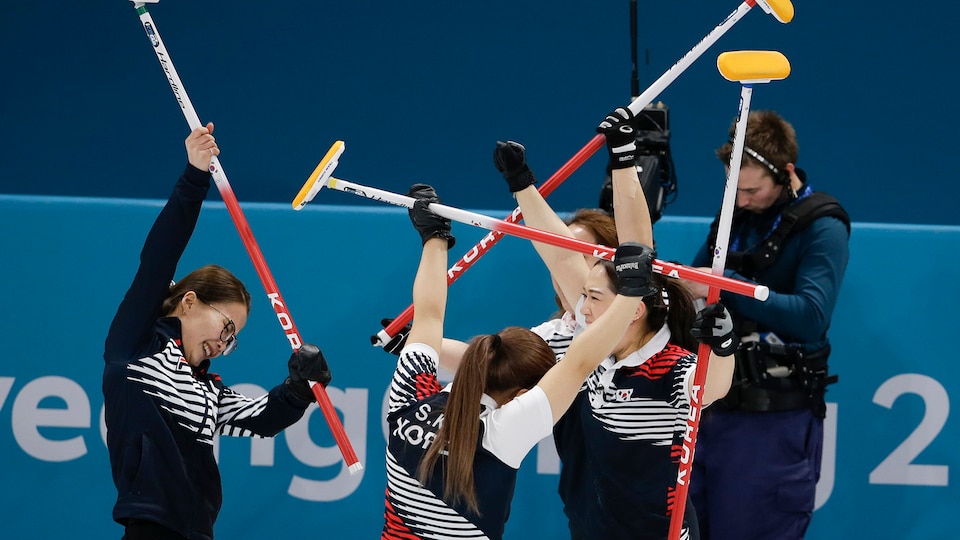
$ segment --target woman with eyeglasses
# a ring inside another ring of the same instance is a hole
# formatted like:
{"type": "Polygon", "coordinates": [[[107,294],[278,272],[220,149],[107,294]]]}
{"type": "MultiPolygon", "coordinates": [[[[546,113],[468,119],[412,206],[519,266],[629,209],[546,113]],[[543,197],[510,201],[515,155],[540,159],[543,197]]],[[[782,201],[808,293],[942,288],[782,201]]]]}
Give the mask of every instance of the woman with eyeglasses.
{"type": "Polygon", "coordinates": [[[211,360],[237,349],[238,335],[246,324],[252,299],[242,282],[221,266],[209,265],[196,269],[172,285],[177,264],[193,232],[210,185],[209,160],[219,153],[211,123],[193,130],[185,141],[189,163],[149,232],[141,252],[139,269],[116,313],[105,342],[103,385],[107,442],[113,478],[118,494],[112,518],[125,527],[124,540],[212,540],[214,524],[222,502],[222,486],[213,448],[215,435],[272,437],[300,419],[314,398],[308,380],[326,385],[332,377],[320,349],[308,343],[289,357],[287,379],[259,398],[245,397],[224,384],[218,375],[208,372],[211,360]]]}

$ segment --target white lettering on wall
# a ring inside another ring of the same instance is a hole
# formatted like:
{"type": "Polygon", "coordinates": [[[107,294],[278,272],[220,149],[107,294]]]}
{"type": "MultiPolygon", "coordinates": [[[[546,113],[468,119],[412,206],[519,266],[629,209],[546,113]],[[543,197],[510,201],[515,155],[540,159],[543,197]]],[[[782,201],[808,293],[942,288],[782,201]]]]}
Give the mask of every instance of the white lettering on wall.
{"type": "MultiPolygon", "coordinates": [[[[336,477],[330,480],[312,480],[294,474],[288,489],[290,495],[300,499],[319,502],[340,500],[348,496],[356,490],[364,476],[363,471],[357,474],[351,475],[339,449],[335,444],[328,447],[323,447],[316,444],[310,434],[310,421],[312,414],[320,410],[316,404],[311,404],[302,419],[285,430],[285,436],[291,452],[301,463],[313,467],[328,467],[340,462],[341,468],[336,477]]],[[[366,468],[366,427],[368,390],[352,388],[345,392],[333,387],[327,387],[327,392],[334,406],[341,411],[349,411],[343,418],[344,429],[356,452],[358,460],[366,468]]]]}
{"type": "Polygon", "coordinates": [[[90,427],[91,417],[90,403],[82,387],[72,380],[57,376],[49,376],[36,379],[24,386],[15,399],[12,410],[12,428],[14,437],[20,446],[28,455],[44,461],[59,462],[74,460],[86,454],[87,450],[82,434],[61,440],[50,439],[41,434],[39,427],[63,427],[86,428],[90,427]],[[40,402],[49,397],[59,398],[66,404],[66,408],[40,408],[40,402]]]}
{"type": "Polygon", "coordinates": [[[940,382],[926,375],[918,374],[900,374],[885,381],[874,394],[873,402],[890,410],[899,397],[906,394],[914,394],[922,398],[925,408],[925,413],[920,423],[908,437],[904,440],[870,473],[869,479],[871,484],[890,484],[932,486],[948,486],[949,467],[944,465],[916,464],[912,462],[938,437],[949,416],[950,402],[948,393],[940,382]]]}

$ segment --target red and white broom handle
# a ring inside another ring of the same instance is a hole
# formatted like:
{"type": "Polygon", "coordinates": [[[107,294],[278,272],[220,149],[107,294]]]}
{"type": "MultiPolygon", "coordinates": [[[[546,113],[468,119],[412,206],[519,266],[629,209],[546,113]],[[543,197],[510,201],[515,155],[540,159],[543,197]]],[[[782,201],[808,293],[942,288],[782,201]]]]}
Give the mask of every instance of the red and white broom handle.
{"type": "MultiPolygon", "coordinates": [[[[211,161],[210,170],[217,188],[237,229],[267,293],[268,298],[292,349],[296,351],[302,346],[303,342],[280,292],[217,157],[213,156],[211,161]]],[[[134,1],[134,5],[147,35],[151,43],[176,99],[190,128],[194,129],[203,126],[186,92],[152,18],[142,2],[134,1]]],[[[323,385],[310,380],[310,386],[351,474],[358,472],[363,468],[348,438],[337,413],[323,385]]]]}
{"type": "MultiPolygon", "coordinates": [[[[431,203],[428,208],[438,215],[459,222],[487,229],[502,235],[506,234],[571,250],[609,261],[614,259],[615,249],[550,232],[437,203],[431,203]]],[[[721,275],[710,274],[682,265],[659,260],[655,260],[653,266],[654,271],[668,276],[706,284],[710,287],[743,295],[760,300],[766,300],[768,293],[768,287],[729,278],[721,275]]],[[[331,177],[326,184],[330,188],[368,198],[407,208],[412,208],[415,198],[331,177]]]]}
{"type": "MultiPolygon", "coordinates": [[[[694,457],[696,441],[702,408],[702,398],[708,370],[711,351],[710,344],[700,343],[692,386],[692,393],[685,432],[683,437],[677,481],[671,507],[668,540],[679,540],[682,528],[694,457]]],[[[711,272],[714,276],[723,275],[728,247],[736,196],[752,93],[752,84],[742,81],[740,103],[727,179],[725,184],[718,225],[718,230],[712,263],[711,272]]],[[[720,288],[709,286],[706,305],[716,303],[720,296],[720,288]]],[[[749,52],[743,53],[734,52],[722,54],[717,64],[721,64],[723,57],[735,58],[739,55],[750,60],[749,52]]],[[[721,67],[721,71],[728,79],[732,76],[721,67]]],[[[779,78],[784,78],[789,71],[789,67],[779,78]]],[[[749,78],[753,75],[747,75],[743,78],[749,78]]]]}
{"type": "MultiPolygon", "coordinates": [[[[711,351],[711,345],[702,342],[698,348],[697,359],[692,386],[692,394],[682,446],[677,481],[674,493],[670,524],[667,540],[678,540],[681,532],[691,474],[696,441],[702,408],[702,400],[711,351]]],[[[735,202],[747,116],[744,111],[748,110],[751,90],[748,84],[742,87],[740,119],[738,118],[730,171],[726,181],[721,209],[715,250],[711,270],[712,275],[723,275],[731,225],[733,206],[735,202]]],[[[718,302],[721,290],[717,287],[709,286],[706,301],[707,305],[718,302]]]]}
{"type": "MultiPolygon", "coordinates": [[[[790,0],[746,0],[734,11],[646,89],[643,93],[630,103],[629,108],[634,114],[638,114],[697,59],[752,8],[759,4],[763,10],[785,23],[791,21],[794,11],[790,0]]],[[[545,198],[598,150],[603,146],[605,140],[603,134],[597,134],[580,150],[537,189],[545,198]]],[[[453,282],[499,241],[502,235],[492,234],[485,237],[448,270],[448,285],[453,282]]],[[[377,335],[381,346],[398,333],[413,318],[413,305],[411,304],[377,335]]],[[[518,223],[523,217],[518,207],[504,221],[518,223]]]]}

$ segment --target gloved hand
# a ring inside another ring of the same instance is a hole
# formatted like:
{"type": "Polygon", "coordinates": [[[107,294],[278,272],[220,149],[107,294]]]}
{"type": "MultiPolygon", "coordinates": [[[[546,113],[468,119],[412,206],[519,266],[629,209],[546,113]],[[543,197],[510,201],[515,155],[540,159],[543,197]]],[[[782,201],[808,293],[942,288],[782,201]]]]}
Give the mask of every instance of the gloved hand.
{"type": "MultiPolygon", "coordinates": [[[[411,324],[408,323],[398,331],[396,335],[391,338],[382,348],[387,352],[398,356],[405,345],[408,335],[411,329],[411,324]]],[[[380,324],[385,328],[393,322],[394,318],[385,318],[380,320],[380,324]]],[[[375,334],[370,337],[371,344],[374,345],[379,341],[379,337],[375,334]]]]}
{"type": "Polygon", "coordinates": [[[636,135],[634,115],[632,111],[625,107],[619,107],[609,114],[596,128],[597,133],[603,134],[606,139],[606,145],[609,156],[609,166],[611,170],[628,168],[635,166],[636,154],[636,135]]]}
{"type": "Polygon", "coordinates": [[[525,149],[522,144],[512,141],[503,142],[497,141],[494,153],[494,162],[497,169],[508,183],[511,194],[520,191],[527,187],[536,183],[536,179],[525,160],[525,149]]]}
{"type": "Polygon", "coordinates": [[[642,297],[649,296],[658,292],[656,288],[651,284],[653,270],[652,263],[656,256],[656,252],[648,246],[634,242],[623,242],[616,250],[614,258],[614,265],[619,282],[617,293],[625,296],[642,297]]]}
{"type": "Polygon", "coordinates": [[[701,342],[710,345],[713,352],[719,356],[729,356],[737,350],[740,342],[739,337],[734,333],[733,320],[727,309],[720,303],[708,305],[698,312],[691,330],[691,335],[701,342]]]}
{"type": "Polygon", "coordinates": [[[318,346],[311,344],[304,344],[296,351],[292,353],[288,361],[289,376],[285,382],[293,393],[299,398],[307,402],[313,402],[315,398],[309,385],[308,381],[314,381],[326,386],[333,379],[326,361],[318,346]]]}
{"type": "Polygon", "coordinates": [[[427,208],[430,203],[439,203],[440,200],[433,187],[426,184],[417,183],[412,185],[406,196],[416,198],[413,208],[408,211],[411,221],[421,237],[424,245],[430,238],[437,237],[447,240],[449,249],[455,245],[455,238],[451,232],[451,220],[439,216],[427,208]]]}

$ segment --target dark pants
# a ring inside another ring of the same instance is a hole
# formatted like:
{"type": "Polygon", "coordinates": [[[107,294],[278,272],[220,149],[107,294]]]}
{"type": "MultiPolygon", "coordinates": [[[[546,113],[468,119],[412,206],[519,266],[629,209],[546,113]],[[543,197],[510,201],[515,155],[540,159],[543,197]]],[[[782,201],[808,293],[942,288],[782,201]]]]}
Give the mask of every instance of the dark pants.
{"type": "MultiPolygon", "coordinates": [[[[681,539],[688,540],[701,540],[701,536],[699,531],[698,516],[690,498],[688,495],[684,513],[684,522],[688,527],[687,536],[681,536],[681,539]]],[[[568,522],[571,540],[592,540],[589,536],[574,529],[573,525],[568,522]]],[[[668,535],[664,535],[665,540],[668,535]]]]}
{"type": "Polygon", "coordinates": [[[690,494],[700,521],[701,539],[706,540],[794,540],[803,538],[813,513],[816,488],[820,473],[823,438],[823,423],[808,409],[774,412],[750,412],[725,410],[719,403],[704,411],[699,428],[691,480],[690,494]]]}
{"type": "Polygon", "coordinates": [[[121,540],[188,540],[187,538],[174,531],[154,522],[136,519],[130,519],[125,529],[125,533],[121,540]]]}

